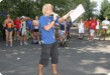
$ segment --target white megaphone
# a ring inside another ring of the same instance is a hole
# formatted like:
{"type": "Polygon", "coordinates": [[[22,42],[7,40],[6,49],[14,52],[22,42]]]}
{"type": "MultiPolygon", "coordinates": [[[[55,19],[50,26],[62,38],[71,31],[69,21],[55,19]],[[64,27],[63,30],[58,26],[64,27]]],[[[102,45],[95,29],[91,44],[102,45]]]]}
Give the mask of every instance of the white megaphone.
{"type": "Polygon", "coordinates": [[[52,12],[52,16],[53,15],[58,17],[60,15],[56,14],[58,13],[52,12]]]}

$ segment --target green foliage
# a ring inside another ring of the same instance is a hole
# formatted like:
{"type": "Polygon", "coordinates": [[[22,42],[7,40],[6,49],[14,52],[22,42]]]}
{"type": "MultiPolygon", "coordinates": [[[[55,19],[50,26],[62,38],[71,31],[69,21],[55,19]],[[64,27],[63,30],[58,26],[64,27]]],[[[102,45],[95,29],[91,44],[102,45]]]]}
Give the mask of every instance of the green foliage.
{"type": "MultiPolygon", "coordinates": [[[[90,0],[35,0],[37,1],[29,0],[2,0],[4,1],[0,2],[0,12],[5,12],[10,14],[13,19],[17,17],[18,16],[23,16],[21,15],[32,17],[30,18],[34,18],[37,14],[38,16],[42,15],[42,6],[47,3],[51,3],[54,7],[54,11],[60,15],[61,16],[68,12],[69,11],[77,7],[77,5],[82,4],[83,4],[84,8],[85,8],[86,12],[84,15],[85,18],[88,18],[92,16],[92,12],[94,7],[96,6],[92,4],[91,4],[90,0]]],[[[4,19],[3,17],[2,19],[4,19]]],[[[1,20],[0,22],[1,24],[1,20]]],[[[3,20],[2,21],[3,23],[3,20]]]]}
{"type": "Polygon", "coordinates": [[[106,9],[103,15],[105,18],[107,16],[110,20],[110,7],[106,9]]]}
{"type": "Polygon", "coordinates": [[[72,5],[69,6],[71,10],[72,9],[76,8],[76,6],[79,6],[77,5],[82,4],[84,6],[85,10],[86,11],[82,17],[84,17],[84,19],[85,19],[89,18],[93,16],[93,13],[91,13],[95,10],[93,10],[97,5],[97,3],[95,2],[90,2],[90,0],[71,0],[70,3],[72,5]]]}
{"type": "Polygon", "coordinates": [[[109,20],[110,18],[110,2],[108,0],[104,0],[101,5],[101,7],[100,14],[101,12],[100,18],[103,20],[105,16],[108,16],[109,20]]]}

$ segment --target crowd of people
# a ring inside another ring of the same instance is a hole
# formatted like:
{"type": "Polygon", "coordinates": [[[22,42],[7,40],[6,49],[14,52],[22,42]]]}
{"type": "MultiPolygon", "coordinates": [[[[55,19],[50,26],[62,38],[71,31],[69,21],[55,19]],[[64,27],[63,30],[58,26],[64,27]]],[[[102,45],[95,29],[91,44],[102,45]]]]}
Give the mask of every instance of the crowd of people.
{"type": "MultiPolygon", "coordinates": [[[[39,23],[39,17],[37,16],[33,19],[29,17],[23,16],[15,18],[17,19],[12,20],[10,16],[11,15],[7,15],[7,17],[5,21],[4,22],[3,26],[5,30],[6,40],[6,45],[7,47],[10,43],[11,48],[13,45],[13,40],[18,40],[20,41],[20,45],[28,45],[27,39],[30,37],[28,37],[29,35],[32,39],[32,43],[30,44],[41,44],[42,42],[40,36],[41,36],[40,32],[39,23]],[[14,33],[14,37],[13,35],[14,33]]],[[[95,18],[97,17],[92,17],[92,18],[85,20],[82,19],[82,17],[78,23],[77,22],[79,37],[78,37],[81,41],[85,35],[86,36],[89,37],[86,39],[90,40],[94,40],[95,37],[99,37],[99,41],[102,37],[105,41],[105,38],[107,34],[107,32],[109,28],[110,22],[108,21],[108,17],[105,17],[105,21],[104,19],[102,22],[98,19],[95,18]]],[[[68,39],[72,36],[70,35],[72,23],[70,20],[70,18],[69,18],[64,21],[65,22],[60,23],[56,23],[55,28],[55,37],[58,42],[59,42],[59,46],[63,47],[67,46],[67,39],[68,39]]]]}
{"type": "MultiPolygon", "coordinates": [[[[17,19],[12,20],[10,16],[11,15],[7,15],[7,17],[5,21],[4,22],[3,26],[5,30],[6,40],[6,45],[7,47],[10,43],[10,47],[14,46],[13,45],[13,40],[16,41],[14,40],[19,40],[21,46],[22,45],[28,45],[27,39],[29,38],[29,35],[32,39],[32,43],[30,44],[40,44],[42,43],[40,31],[39,24],[39,17],[37,16],[33,19],[29,17],[23,16],[15,18],[17,19]],[[14,37],[13,35],[14,33],[14,37]]],[[[105,17],[105,21],[104,19],[102,22],[98,19],[95,18],[97,17],[92,17],[92,18],[85,20],[82,19],[82,17],[78,23],[77,22],[79,37],[77,37],[81,40],[82,40],[84,36],[89,37],[86,39],[90,40],[94,40],[95,37],[99,37],[99,41],[102,37],[105,41],[105,38],[107,34],[107,32],[109,28],[110,22],[108,21],[108,17],[105,17]]],[[[71,38],[71,34],[70,36],[72,23],[70,20],[70,18],[69,18],[67,19],[63,22],[59,23],[57,22],[55,26],[54,25],[55,31],[55,37],[58,42],[60,47],[64,47],[67,46],[67,39],[71,38]]]]}
{"type": "MultiPolygon", "coordinates": [[[[3,26],[5,30],[6,40],[6,46],[8,46],[12,47],[13,45],[13,41],[19,40],[19,44],[22,45],[28,45],[28,42],[27,41],[30,35],[31,40],[32,38],[32,43],[30,44],[42,44],[41,36],[40,32],[41,34],[39,26],[39,17],[37,16],[36,15],[35,20],[29,17],[25,16],[17,17],[16,19],[12,20],[10,15],[7,15],[6,20],[4,22],[3,26]]],[[[59,42],[59,46],[63,47],[66,46],[67,46],[67,39],[69,39],[71,37],[70,34],[71,29],[70,29],[72,25],[72,23],[69,18],[64,21],[65,22],[59,23],[57,22],[54,28],[55,28],[55,37],[58,42],[59,42]]]]}
{"type": "Polygon", "coordinates": [[[23,17],[18,17],[14,20],[11,19],[10,15],[7,15],[7,17],[5,21],[4,22],[3,26],[5,30],[6,40],[6,45],[7,47],[10,43],[10,47],[14,46],[13,45],[13,40],[19,40],[20,41],[20,45],[28,45],[27,40],[27,33],[29,33],[33,40],[32,41],[33,45],[34,44],[38,43],[39,37],[39,25],[38,16],[35,17],[35,20],[34,20],[29,17],[21,16],[23,17]],[[13,35],[14,33],[14,37],[13,35]]]}
{"type": "Polygon", "coordinates": [[[94,18],[90,18],[88,21],[88,19],[84,21],[81,17],[79,24],[78,22],[78,27],[79,39],[81,39],[82,40],[84,36],[85,36],[89,37],[86,39],[90,40],[94,40],[95,37],[98,37],[100,39],[98,40],[104,39],[104,41],[107,35],[107,32],[109,28],[110,24],[110,20],[109,22],[108,17],[105,17],[105,21],[104,19],[102,22],[98,19],[95,18],[97,17],[92,17],[94,18]]]}

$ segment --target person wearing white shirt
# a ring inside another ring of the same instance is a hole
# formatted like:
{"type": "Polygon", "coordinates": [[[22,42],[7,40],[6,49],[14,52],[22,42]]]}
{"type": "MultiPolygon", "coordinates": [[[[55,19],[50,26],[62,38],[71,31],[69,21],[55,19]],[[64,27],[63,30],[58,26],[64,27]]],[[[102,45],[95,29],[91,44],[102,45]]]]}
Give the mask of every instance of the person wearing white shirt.
{"type": "Polygon", "coordinates": [[[24,42],[24,45],[28,45],[27,41],[26,43],[27,38],[26,34],[27,36],[27,31],[26,27],[27,29],[26,22],[26,18],[24,17],[22,17],[21,28],[20,26],[21,36],[20,45],[23,45],[24,42]]]}
{"type": "Polygon", "coordinates": [[[79,39],[82,39],[83,38],[84,30],[84,24],[83,19],[81,19],[78,25],[79,33],[79,39]]]}
{"type": "Polygon", "coordinates": [[[103,36],[105,41],[105,38],[108,30],[108,28],[110,24],[109,20],[108,22],[108,17],[105,17],[105,20],[103,21],[102,22],[103,36]]]}
{"type": "Polygon", "coordinates": [[[108,17],[105,17],[105,19],[102,23],[102,27],[104,30],[108,30],[108,27],[110,23],[108,20],[108,17]]]}

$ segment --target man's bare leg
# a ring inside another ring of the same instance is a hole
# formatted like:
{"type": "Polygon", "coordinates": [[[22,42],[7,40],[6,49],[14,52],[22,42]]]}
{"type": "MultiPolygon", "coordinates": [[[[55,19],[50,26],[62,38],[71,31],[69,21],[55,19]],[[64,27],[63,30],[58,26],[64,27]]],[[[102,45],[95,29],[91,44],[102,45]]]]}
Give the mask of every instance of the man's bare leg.
{"type": "Polygon", "coordinates": [[[38,75],[43,75],[43,66],[44,65],[40,64],[38,66],[38,75]]]}
{"type": "Polygon", "coordinates": [[[56,64],[52,64],[52,73],[54,74],[58,74],[57,69],[57,65],[56,64]]]}

